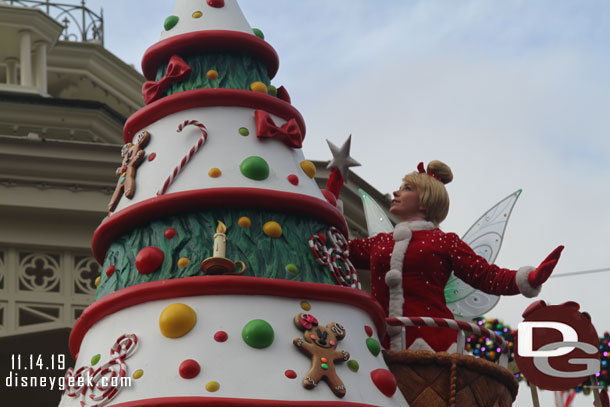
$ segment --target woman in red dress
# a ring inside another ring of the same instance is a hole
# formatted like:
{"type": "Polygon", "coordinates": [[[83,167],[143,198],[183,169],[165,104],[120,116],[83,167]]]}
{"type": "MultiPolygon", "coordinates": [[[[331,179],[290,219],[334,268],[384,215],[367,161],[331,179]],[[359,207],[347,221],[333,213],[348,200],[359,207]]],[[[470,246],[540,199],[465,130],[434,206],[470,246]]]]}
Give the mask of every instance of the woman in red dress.
{"type": "MultiPolygon", "coordinates": [[[[488,264],[486,260],[479,256],[454,233],[445,233],[437,226],[446,218],[449,207],[449,198],[444,184],[451,182],[453,177],[450,167],[439,161],[431,161],[425,171],[421,162],[417,171],[405,176],[399,190],[395,192],[389,211],[403,221],[395,226],[394,233],[381,233],[372,238],[350,240],[350,261],[357,267],[371,270],[372,293],[389,316],[404,316],[454,318],[445,302],[444,289],[452,271],[463,281],[484,292],[496,295],[509,295],[522,294],[528,297],[534,297],[540,292],[541,286],[550,276],[560,256],[563,246],[557,248],[536,268],[527,266],[515,271],[488,264]]],[[[447,351],[456,340],[456,332],[448,329],[419,327],[406,329],[406,348],[447,351]]],[[[393,328],[389,333],[394,337],[392,349],[400,342],[399,330],[393,328]]]]}

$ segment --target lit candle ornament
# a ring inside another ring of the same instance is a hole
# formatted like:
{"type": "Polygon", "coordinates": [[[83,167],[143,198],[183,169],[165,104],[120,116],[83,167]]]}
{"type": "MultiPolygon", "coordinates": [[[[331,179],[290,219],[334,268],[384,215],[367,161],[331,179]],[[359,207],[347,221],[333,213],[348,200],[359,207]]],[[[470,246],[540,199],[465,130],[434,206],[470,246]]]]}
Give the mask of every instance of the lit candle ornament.
{"type": "Polygon", "coordinates": [[[213,257],[225,258],[226,250],[226,233],[227,229],[225,224],[219,220],[218,222],[218,226],[216,230],[216,234],[214,234],[214,238],[213,257]]]}
{"type": "Polygon", "coordinates": [[[227,238],[226,234],[227,230],[226,226],[222,221],[218,220],[218,225],[215,233],[213,237],[213,256],[206,259],[201,263],[200,268],[206,275],[236,275],[243,274],[246,269],[246,264],[242,261],[238,261],[234,262],[226,258],[226,244],[227,238]],[[240,266],[240,270],[236,270],[237,266],[240,266]]]}

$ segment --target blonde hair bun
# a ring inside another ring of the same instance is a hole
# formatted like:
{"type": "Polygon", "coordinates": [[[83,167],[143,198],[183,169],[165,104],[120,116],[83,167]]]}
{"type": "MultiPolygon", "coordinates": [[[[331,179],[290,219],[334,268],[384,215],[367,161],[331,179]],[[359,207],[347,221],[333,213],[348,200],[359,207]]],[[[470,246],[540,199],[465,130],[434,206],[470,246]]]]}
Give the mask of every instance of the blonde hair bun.
{"type": "Polygon", "coordinates": [[[427,168],[427,172],[439,176],[442,183],[446,184],[450,183],[453,179],[453,174],[449,166],[442,162],[437,160],[429,161],[427,168]]]}

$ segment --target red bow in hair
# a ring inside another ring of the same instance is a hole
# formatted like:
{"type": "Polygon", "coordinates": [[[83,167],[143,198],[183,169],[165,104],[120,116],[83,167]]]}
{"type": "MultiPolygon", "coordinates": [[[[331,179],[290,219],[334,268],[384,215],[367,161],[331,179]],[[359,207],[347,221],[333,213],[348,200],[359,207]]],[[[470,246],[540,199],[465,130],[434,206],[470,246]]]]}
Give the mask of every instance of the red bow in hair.
{"type": "Polygon", "coordinates": [[[255,110],[255,116],[257,128],[257,137],[262,138],[276,138],[280,140],[289,147],[296,148],[302,148],[302,136],[301,131],[294,118],[291,119],[282,126],[278,127],[268,113],[263,110],[255,110]]]}
{"type": "Polygon", "coordinates": [[[442,182],[440,176],[434,173],[428,172],[425,170],[423,162],[420,162],[417,167],[418,172],[426,174],[442,182]]]}
{"type": "Polygon", "coordinates": [[[192,69],[182,58],[177,55],[173,55],[170,59],[165,76],[157,82],[153,81],[149,81],[145,82],[142,88],[142,92],[146,105],[160,98],[165,90],[174,83],[182,81],[190,76],[192,69]]]}

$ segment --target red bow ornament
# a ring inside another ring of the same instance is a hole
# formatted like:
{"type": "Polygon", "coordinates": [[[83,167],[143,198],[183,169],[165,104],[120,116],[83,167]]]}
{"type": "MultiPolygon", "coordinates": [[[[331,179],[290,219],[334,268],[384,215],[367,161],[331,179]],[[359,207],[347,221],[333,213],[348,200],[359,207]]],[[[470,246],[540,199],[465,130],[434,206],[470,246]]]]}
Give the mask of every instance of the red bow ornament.
{"type": "Polygon", "coordinates": [[[180,57],[177,55],[173,55],[170,59],[165,76],[157,82],[153,81],[149,81],[145,82],[142,88],[142,92],[146,105],[162,97],[165,90],[174,83],[180,82],[189,77],[192,71],[191,67],[180,57]]]}
{"type": "Polygon", "coordinates": [[[276,138],[278,139],[288,146],[294,148],[302,148],[302,139],[303,139],[301,131],[294,118],[291,119],[282,126],[278,127],[268,113],[262,110],[256,110],[255,114],[257,133],[257,138],[276,138]]]}

